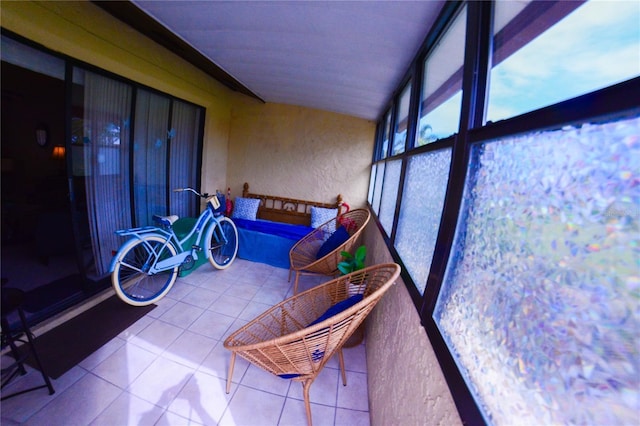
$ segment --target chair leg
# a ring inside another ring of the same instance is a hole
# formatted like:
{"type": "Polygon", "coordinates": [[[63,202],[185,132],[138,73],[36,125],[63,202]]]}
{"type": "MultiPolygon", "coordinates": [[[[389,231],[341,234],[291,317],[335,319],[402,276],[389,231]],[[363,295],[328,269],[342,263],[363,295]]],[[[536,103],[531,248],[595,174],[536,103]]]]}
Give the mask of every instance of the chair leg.
{"type": "Polygon", "coordinates": [[[304,399],[307,418],[307,422],[308,426],[312,426],[312,420],[309,394],[311,383],[312,385],[313,380],[306,380],[302,383],[303,389],[303,393],[304,399]]]}
{"type": "Polygon", "coordinates": [[[227,379],[226,388],[226,393],[229,394],[230,390],[235,361],[236,353],[232,351],[231,357],[229,370],[227,379]]]}
{"type": "Polygon", "coordinates": [[[25,329],[25,333],[27,337],[29,344],[31,347],[32,355],[41,373],[47,387],[50,395],[54,394],[55,391],[49,378],[44,369],[36,350],[32,334],[28,327],[26,318],[24,312],[22,308],[18,308],[18,312],[22,323],[25,329]]]}
{"type": "Polygon", "coordinates": [[[295,296],[298,292],[298,284],[300,273],[299,271],[296,271],[295,274],[294,289],[293,293],[295,296]]]}
{"type": "Polygon", "coordinates": [[[342,349],[341,347],[338,351],[339,363],[343,382],[343,386],[346,386],[347,384],[345,367],[343,354],[342,349]]]}

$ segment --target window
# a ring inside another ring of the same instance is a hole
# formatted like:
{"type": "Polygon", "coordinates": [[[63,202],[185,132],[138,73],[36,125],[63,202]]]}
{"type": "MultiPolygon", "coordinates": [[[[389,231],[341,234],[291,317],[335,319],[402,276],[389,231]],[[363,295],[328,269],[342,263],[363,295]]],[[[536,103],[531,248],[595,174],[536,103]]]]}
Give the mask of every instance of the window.
{"type": "Polygon", "coordinates": [[[521,114],[565,100],[627,80],[640,74],[640,5],[636,2],[535,2],[528,3],[514,2],[496,2],[495,9],[493,67],[491,71],[487,119],[494,122],[521,114]]]}
{"type": "Polygon", "coordinates": [[[385,117],[384,121],[382,137],[382,142],[380,152],[380,158],[386,158],[388,154],[390,136],[391,126],[391,111],[388,111],[385,117]]]}
{"type": "Polygon", "coordinates": [[[416,146],[422,146],[447,137],[457,132],[460,119],[462,80],[462,68],[464,61],[464,57],[466,18],[466,8],[463,8],[443,37],[439,40],[427,57],[424,64],[422,91],[420,106],[420,116],[416,138],[416,146]]]}
{"type": "Polygon", "coordinates": [[[401,166],[401,160],[394,160],[386,162],[384,180],[383,185],[379,215],[379,219],[389,237],[391,234],[394,217],[400,178],[401,166]]]}
{"type": "Polygon", "coordinates": [[[409,116],[409,111],[411,92],[411,81],[405,87],[399,97],[397,106],[395,132],[393,143],[392,155],[404,153],[407,135],[409,116]]]}
{"type": "Polygon", "coordinates": [[[488,422],[494,424],[510,424],[514,418],[525,424],[631,424],[637,421],[637,400],[640,381],[638,336],[638,275],[636,247],[640,246],[640,213],[636,180],[640,175],[640,117],[606,124],[581,126],[502,139],[474,145],[457,232],[445,280],[434,316],[488,422]]]}
{"type": "MultiPolygon", "coordinates": [[[[640,389],[638,296],[637,249],[640,244],[640,192],[640,105],[640,5],[636,2],[524,2],[448,2],[406,75],[416,75],[414,90],[421,94],[416,113],[411,108],[406,122],[417,122],[414,149],[395,151],[392,160],[375,157],[368,198],[394,258],[403,265],[403,278],[441,365],[464,423],[627,424],[636,422],[640,389]]],[[[395,112],[403,123],[400,104],[407,87],[402,85],[395,112]]],[[[382,115],[377,127],[384,126],[391,114],[382,115]]],[[[402,138],[402,126],[393,135],[402,138]]]]}
{"type": "Polygon", "coordinates": [[[442,150],[429,152],[414,156],[409,159],[402,206],[399,217],[398,228],[395,246],[420,294],[424,294],[425,287],[437,238],[448,179],[451,156],[451,149],[447,148],[442,150]]]}

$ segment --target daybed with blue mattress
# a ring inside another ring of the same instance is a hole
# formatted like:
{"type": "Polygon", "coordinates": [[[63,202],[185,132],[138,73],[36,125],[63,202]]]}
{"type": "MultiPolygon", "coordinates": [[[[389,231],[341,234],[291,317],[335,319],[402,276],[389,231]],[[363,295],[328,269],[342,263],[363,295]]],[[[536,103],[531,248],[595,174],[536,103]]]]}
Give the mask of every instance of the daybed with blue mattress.
{"type": "Polygon", "coordinates": [[[288,269],[290,267],[289,254],[291,249],[297,242],[326,221],[336,217],[343,203],[341,195],[337,196],[335,203],[325,203],[259,194],[249,193],[249,184],[245,182],[242,197],[236,198],[231,218],[237,226],[239,242],[238,257],[244,259],[288,269]]]}

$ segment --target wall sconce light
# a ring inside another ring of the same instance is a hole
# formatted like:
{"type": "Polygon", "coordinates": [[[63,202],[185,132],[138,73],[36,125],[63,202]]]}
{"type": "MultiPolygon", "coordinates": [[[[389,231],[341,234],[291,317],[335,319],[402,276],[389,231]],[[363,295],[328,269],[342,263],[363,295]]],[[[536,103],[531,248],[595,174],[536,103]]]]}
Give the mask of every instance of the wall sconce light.
{"type": "Polygon", "coordinates": [[[65,153],[65,147],[63,146],[54,146],[52,155],[53,159],[60,160],[64,159],[65,153]]]}
{"type": "Polygon", "coordinates": [[[46,146],[48,142],[48,130],[46,126],[41,124],[37,126],[35,131],[36,137],[36,141],[39,146],[42,147],[46,146]]]}

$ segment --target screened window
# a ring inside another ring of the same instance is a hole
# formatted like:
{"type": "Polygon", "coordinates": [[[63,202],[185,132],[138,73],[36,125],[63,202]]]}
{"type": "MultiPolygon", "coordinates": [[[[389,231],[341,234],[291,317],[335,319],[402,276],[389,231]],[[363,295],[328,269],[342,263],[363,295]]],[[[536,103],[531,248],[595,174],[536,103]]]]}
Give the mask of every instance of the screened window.
{"type": "Polygon", "coordinates": [[[401,93],[398,100],[396,118],[395,133],[393,143],[392,155],[400,154],[404,152],[406,143],[409,118],[409,112],[411,92],[411,81],[405,87],[401,93]]]}
{"type": "Polygon", "coordinates": [[[632,424],[637,422],[640,348],[636,345],[639,337],[637,248],[640,244],[640,220],[638,180],[640,176],[640,118],[630,120],[509,137],[474,146],[452,253],[434,317],[486,419],[493,424],[511,424],[515,418],[524,424],[632,424]]]}
{"type": "Polygon", "coordinates": [[[640,2],[604,2],[600,1],[576,2],[501,2],[495,2],[493,67],[491,71],[487,120],[496,121],[512,117],[627,80],[640,74],[640,2]]]}
{"type": "Polygon", "coordinates": [[[449,136],[458,131],[460,116],[462,81],[462,70],[464,59],[467,8],[463,8],[444,35],[437,43],[427,57],[424,63],[423,81],[419,115],[416,146],[421,146],[449,136]]]}
{"type": "Polygon", "coordinates": [[[385,116],[383,129],[382,136],[382,141],[380,153],[380,158],[385,159],[388,155],[389,145],[390,139],[391,133],[390,135],[391,129],[391,111],[388,111],[385,116]]]}

